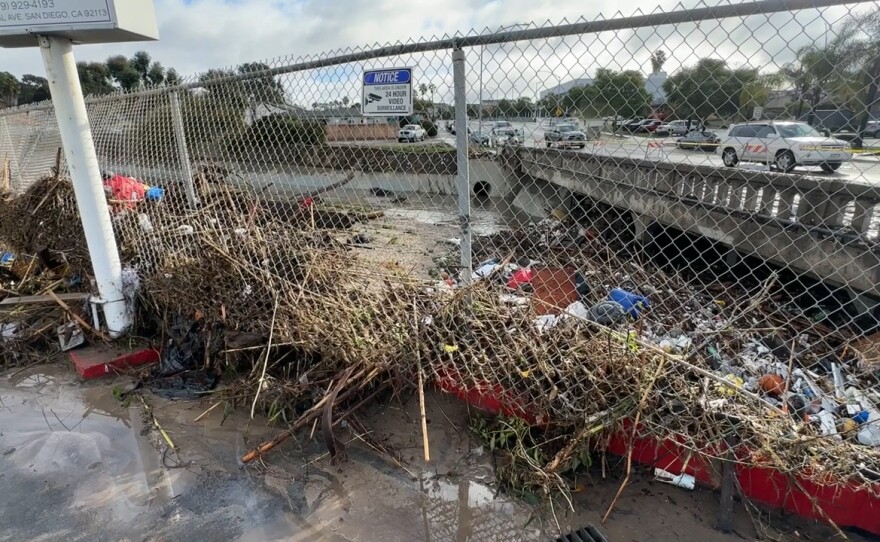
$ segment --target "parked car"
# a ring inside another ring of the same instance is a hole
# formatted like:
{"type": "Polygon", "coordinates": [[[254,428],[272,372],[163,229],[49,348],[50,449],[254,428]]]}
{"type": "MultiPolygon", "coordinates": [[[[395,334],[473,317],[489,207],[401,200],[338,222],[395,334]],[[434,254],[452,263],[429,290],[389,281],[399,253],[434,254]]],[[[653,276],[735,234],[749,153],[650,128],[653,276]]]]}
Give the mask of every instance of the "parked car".
{"type": "Polygon", "coordinates": [[[654,131],[658,134],[664,134],[674,136],[683,136],[691,132],[698,130],[698,123],[692,120],[689,125],[688,120],[674,120],[663,124],[654,131]]]}
{"type": "Polygon", "coordinates": [[[693,131],[676,140],[676,145],[679,149],[692,150],[700,150],[714,152],[720,143],[720,139],[715,133],[708,131],[693,131]]]}
{"type": "Polygon", "coordinates": [[[618,131],[625,132],[635,132],[644,121],[649,119],[638,118],[634,118],[623,122],[618,125],[618,131]]]}
{"type": "Polygon", "coordinates": [[[862,138],[875,138],[880,137],[880,121],[874,120],[868,122],[862,134],[862,138]]]}
{"type": "Polygon", "coordinates": [[[473,144],[481,146],[492,146],[492,137],[489,133],[482,131],[477,131],[469,134],[469,141],[473,144]]]}
{"type": "Polygon", "coordinates": [[[426,130],[418,125],[413,124],[409,124],[400,129],[398,133],[398,142],[408,141],[413,142],[426,140],[427,134],[426,130]]]}
{"type": "Polygon", "coordinates": [[[546,147],[549,148],[555,144],[561,147],[576,147],[583,149],[586,145],[586,135],[574,126],[570,125],[558,125],[544,132],[544,136],[546,147]]]}
{"type": "Polygon", "coordinates": [[[504,121],[496,121],[493,126],[493,130],[502,129],[507,129],[512,128],[512,126],[510,122],[504,121]]]}
{"type": "Polygon", "coordinates": [[[522,143],[521,132],[510,126],[506,127],[497,127],[492,130],[491,135],[496,145],[501,145],[512,144],[517,145],[522,143]]]}
{"type": "Polygon", "coordinates": [[[844,141],[824,136],[808,124],[801,122],[789,121],[785,122],[755,122],[733,125],[717,147],[725,166],[734,167],[740,161],[759,162],[773,165],[781,171],[789,172],[797,166],[819,166],[826,172],[836,171],[843,163],[851,160],[852,156],[850,146],[844,141]]]}

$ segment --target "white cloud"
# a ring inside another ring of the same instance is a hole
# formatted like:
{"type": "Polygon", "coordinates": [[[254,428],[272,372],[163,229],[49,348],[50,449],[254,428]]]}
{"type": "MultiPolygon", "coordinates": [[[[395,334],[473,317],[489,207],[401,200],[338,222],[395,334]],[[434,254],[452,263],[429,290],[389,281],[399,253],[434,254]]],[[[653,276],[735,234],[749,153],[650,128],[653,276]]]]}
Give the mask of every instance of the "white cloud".
{"type": "MultiPolygon", "coordinates": [[[[523,22],[594,20],[601,14],[606,18],[658,10],[671,11],[680,6],[673,1],[638,0],[622,3],[609,0],[423,0],[407,2],[391,0],[155,0],[161,39],[157,42],[79,46],[75,51],[79,60],[100,60],[117,53],[129,55],[143,48],[156,60],[185,74],[257,60],[274,59],[273,65],[292,63],[298,58],[334,51],[417,40],[523,22]]],[[[769,26],[767,16],[691,25],[670,26],[488,47],[485,53],[484,95],[535,95],[535,91],[568,79],[594,73],[597,67],[647,69],[649,52],[663,46],[669,53],[667,72],[704,56],[715,56],[739,65],[748,64],[772,68],[790,60],[796,47],[819,38],[826,31],[826,21],[834,22],[847,13],[847,8],[832,8],[819,17],[817,10],[773,16],[769,26]]],[[[355,78],[362,66],[350,65],[342,69],[296,74],[281,78],[291,95],[301,102],[322,101],[357,95],[355,78]]],[[[447,50],[392,60],[413,64],[439,87],[438,98],[451,101],[451,66],[447,50]]],[[[36,49],[9,49],[1,51],[2,69],[20,74],[44,72],[36,49]]],[[[479,62],[478,50],[468,51],[471,67],[476,72],[479,62]]],[[[475,73],[471,75],[472,97],[476,96],[478,86],[475,73]]]]}

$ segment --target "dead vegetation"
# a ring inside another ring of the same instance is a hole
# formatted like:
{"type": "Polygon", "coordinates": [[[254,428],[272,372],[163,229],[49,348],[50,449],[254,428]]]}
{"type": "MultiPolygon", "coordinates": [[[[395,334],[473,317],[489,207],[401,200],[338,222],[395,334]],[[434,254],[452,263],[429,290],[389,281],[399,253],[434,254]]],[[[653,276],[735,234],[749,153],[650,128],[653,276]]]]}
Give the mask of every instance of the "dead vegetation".
{"type": "MultiPolygon", "coordinates": [[[[288,425],[284,432],[245,455],[244,462],[255,460],[299,430],[323,425],[329,450],[342,456],[331,429],[368,402],[415,390],[423,373],[428,384],[495,403],[504,414],[526,421],[482,426],[478,430],[511,454],[505,473],[517,486],[548,495],[570,490],[568,474],[589,462],[590,452],[623,435],[626,441],[647,436],[673,440],[701,463],[732,457],[742,465],[770,467],[799,480],[856,484],[870,491],[880,470],[880,451],[856,443],[851,428],[831,437],[804,420],[803,412],[775,402],[725,377],[723,364],[737,359],[755,338],[774,332],[789,340],[799,333],[779,327],[771,301],[772,281],[751,291],[729,290],[721,294],[695,289],[678,276],[664,275],[655,305],[638,320],[609,328],[574,316],[549,329],[536,326],[537,303],[513,304],[498,295],[506,291],[492,276],[471,286],[446,290],[406,275],[363,270],[355,256],[334,231],[366,216],[321,211],[319,204],[269,202],[226,181],[222,172],[201,171],[196,184],[203,207],[192,212],[172,190],[164,203],[118,215],[115,225],[123,259],[140,273],[142,307],[161,322],[155,336],[167,342],[175,315],[195,320],[205,337],[204,365],[227,373],[226,394],[241,405],[288,425]],[[693,334],[693,341],[677,353],[658,346],[658,338],[674,327],[693,334]]],[[[75,267],[84,265],[84,247],[68,181],[49,176],[20,198],[4,199],[3,240],[19,250],[33,250],[38,244],[50,246],[75,267]]],[[[656,283],[659,270],[612,254],[598,241],[560,251],[552,248],[559,235],[536,230],[507,236],[521,248],[527,240],[544,253],[546,263],[575,265],[593,284],[584,302],[602,299],[607,285],[656,283]]],[[[811,345],[796,362],[806,368],[818,358],[840,350],[842,341],[811,335],[811,345]]],[[[488,251],[508,260],[514,258],[513,248],[496,242],[488,251]]],[[[841,361],[856,366],[859,361],[843,356],[841,361]]]]}

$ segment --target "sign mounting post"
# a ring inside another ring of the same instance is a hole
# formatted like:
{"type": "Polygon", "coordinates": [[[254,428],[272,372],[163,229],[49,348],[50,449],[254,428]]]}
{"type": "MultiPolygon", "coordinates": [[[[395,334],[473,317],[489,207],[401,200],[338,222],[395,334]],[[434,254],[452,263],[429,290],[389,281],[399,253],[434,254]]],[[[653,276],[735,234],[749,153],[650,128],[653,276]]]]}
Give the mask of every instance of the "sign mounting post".
{"type": "Polygon", "coordinates": [[[119,336],[131,325],[132,319],[123,294],[122,269],[80,82],[73,52],[73,44],[152,40],[159,39],[152,0],[0,0],[0,47],[40,47],[64,150],[100,296],[91,302],[102,307],[108,333],[113,337],[119,336]]]}
{"type": "Polygon", "coordinates": [[[362,115],[367,116],[394,117],[412,115],[413,109],[412,68],[390,68],[364,71],[362,81],[362,115]]]}

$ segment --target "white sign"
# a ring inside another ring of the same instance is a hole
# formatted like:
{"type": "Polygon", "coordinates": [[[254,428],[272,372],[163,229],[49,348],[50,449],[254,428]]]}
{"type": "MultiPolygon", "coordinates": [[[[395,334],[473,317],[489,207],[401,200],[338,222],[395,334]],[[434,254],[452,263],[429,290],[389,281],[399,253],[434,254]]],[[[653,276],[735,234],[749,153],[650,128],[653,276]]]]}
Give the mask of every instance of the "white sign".
{"type": "Polygon", "coordinates": [[[7,47],[36,46],[36,35],[63,37],[77,43],[99,43],[148,40],[157,39],[158,35],[153,0],[0,0],[0,46],[7,47]]]}
{"type": "Polygon", "coordinates": [[[364,71],[362,81],[362,106],[361,111],[364,116],[381,116],[385,117],[410,115],[413,111],[412,68],[391,68],[385,69],[364,71]]]}
{"type": "Polygon", "coordinates": [[[37,27],[46,28],[61,26],[69,26],[83,23],[112,22],[111,11],[108,0],[80,0],[74,3],[63,0],[0,0],[0,28],[4,31],[26,31],[37,27]],[[71,9],[71,4],[77,6],[71,9]]]}
{"type": "Polygon", "coordinates": [[[761,119],[763,115],[763,109],[765,109],[761,106],[754,106],[753,111],[752,120],[761,120],[761,119]]]}

